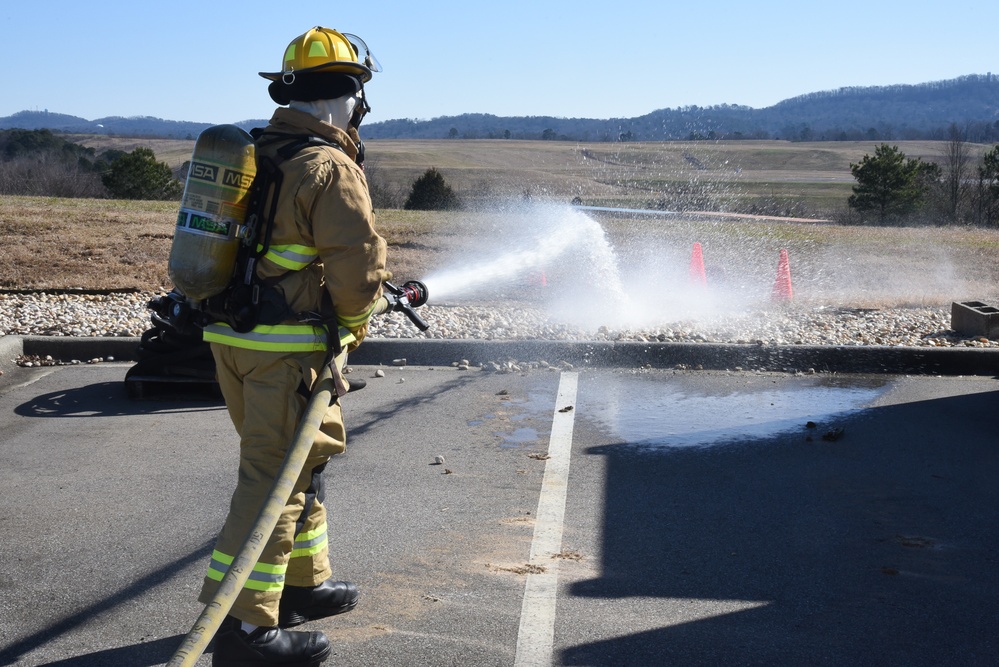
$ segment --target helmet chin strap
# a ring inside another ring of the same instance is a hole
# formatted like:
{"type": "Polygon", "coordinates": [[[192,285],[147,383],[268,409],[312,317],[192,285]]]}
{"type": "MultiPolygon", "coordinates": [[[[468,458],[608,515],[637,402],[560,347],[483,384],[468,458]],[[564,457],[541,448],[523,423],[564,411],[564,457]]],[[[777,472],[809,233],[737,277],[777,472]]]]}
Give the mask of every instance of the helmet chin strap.
{"type": "Polygon", "coordinates": [[[309,114],[321,121],[345,131],[352,125],[356,113],[357,107],[365,103],[359,99],[359,93],[353,93],[338,98],[327,100],[306,101],[294,100],[290,101],[289,107],[309,114]]]}

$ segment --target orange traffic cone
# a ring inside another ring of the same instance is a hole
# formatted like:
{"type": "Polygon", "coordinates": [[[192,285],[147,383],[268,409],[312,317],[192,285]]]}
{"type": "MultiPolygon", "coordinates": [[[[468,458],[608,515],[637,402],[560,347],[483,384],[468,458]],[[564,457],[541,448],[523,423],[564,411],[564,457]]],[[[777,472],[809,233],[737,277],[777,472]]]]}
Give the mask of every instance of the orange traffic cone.
{"type": "Polygon", "coordinates": [[[691,282],[700,285],[706,285],[707,283],[705,270],[703,260],[702,249],[701,245],[698,241],[693,247],[689,274],[691,282]]]}
{"type": "Polygon", "coordinates": [[[537,272],[533,272],[528,275],[526,282],[529,286],[546,287],[548,283],[546,273],[544,270],[537,272]]]}
{"type": "Polygon", "coordinates": [[[786,249],[781,249],[776,280],[773,287],[772,296],[772,301],[789,301],[793,299],[793,291],[790,274],[788,253],[786,249]]]}

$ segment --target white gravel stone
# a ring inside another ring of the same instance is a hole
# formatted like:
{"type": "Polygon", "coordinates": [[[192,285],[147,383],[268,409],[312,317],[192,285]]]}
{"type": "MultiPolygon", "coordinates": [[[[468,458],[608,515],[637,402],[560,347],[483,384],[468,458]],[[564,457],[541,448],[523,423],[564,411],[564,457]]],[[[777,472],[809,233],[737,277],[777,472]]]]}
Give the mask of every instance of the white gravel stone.
{"type": "MultiPolygon", "coordinates": [[[[426,305],[418,311],[431,327],[422,333],[401,313],[390,313],[372,317],[368,334],[371,339],[423,338],[434,339],[659,342],[680,343],[734,343],[764,345],[846,345],[926,347],[999,347],[999,341],[960,335],[950,329],[950,305],[943,306],[858,309],[790,305],[748,312],[724,320],[667,322],[639,329],[611,329],[604,325],[589,331],[549,319],[543,311],[530,307],[444,306],[426,305]]],[[[147,293],[81,294],[0,293],[0,335],[138,337],[152,325],[146,303],[159,294],[147,293]]],[[[516,373],[521,366],[511,363],[500,369],[516,373]]]]}

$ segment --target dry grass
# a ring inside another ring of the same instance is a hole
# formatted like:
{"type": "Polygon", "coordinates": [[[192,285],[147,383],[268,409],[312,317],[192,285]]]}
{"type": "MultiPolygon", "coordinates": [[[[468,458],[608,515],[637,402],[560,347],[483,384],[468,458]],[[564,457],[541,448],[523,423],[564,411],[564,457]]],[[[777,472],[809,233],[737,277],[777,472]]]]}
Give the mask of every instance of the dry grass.
{"type": "MultiPolygon", "coordinates": [[[[625,271],[632,257],[656,255],[685,272],[691,243],[702,243],[708,273],[765,285],[773,281],[779,248],[790,251],[796,288],[801,298],[812,292],[831,304],[865,307],[938,304],[970,299],[994,300],[999,294],[999,231],[962,228],[880,228],[753,220],[672,219],[602,215],[598,220],[625,271]]],[[[0,197],[0,289],[168,290],[171,286],[166,270],[176,211],[174,203],[0,197]]],[[[517,242],[517,227],[529,223],[543,228],[547,221],[522,210],[447,213],[380,210],[376,213],[379,230],[389,243],[389,262],[397,280],[422,279],[436,270],[487,255],[497,256],[517,242]]],[[[559,272],[557,259],[548,273],[559,272]]]]}
{"type": "MultiPolygon", "coordinates": [[[[732,210],[789,201],[813,217],[828,217],[844,210],[853,182],[848,165],[873,152],[878,142],[841,142],[793,143],[782,141],[756,141],[641,143],[580,143],[575,141],[439,140],[374,140],[367,142],[367,154],[373,182],[392,192],[406,192],[414,180],[430,167],[437,167],[457,192],[469,202],[524,196],[544,197],[567,202],[578,196],[587,204],[640,208],[661,196],[664,190],[690,187],[711,197],[713,201],[732,210]]],[[[139,146],[149,146],[160,160],[177,169],[190,157],[195,141],[75,135],[68,139],[96,149],[114,148],[129,151],[139,146]]],[[[947,142],[913,141],[896,143],[907,156],[942,162],[947,142]]],[[[987,147],[972,145],[974,158],[987,147]]]]}
{"type": "MultiPolygon", "coordinates": [[[[525,195],[565,202],[577,196],[590,205],[640,206],[670,182],[697,182],[716,198],[788,197],[817,207],[844,206],[852,181],[848,165],[874,149],[874,143],[682,142],[667,144],[580,144],[565,142],[467,141],[382,141],[369,142],[368,151],[373,177],[400,188],[433,165],[469,200],[521,202],[525,195]]],[[[772,281],[778,248],[790,250],[796,286],[821,285],[825,297],[841,288],[861,306],[971,298],[992,299],[999,291],[999,231],[961,228],[879,228],[749,219],[684,219],[602,214],[599,222],[621,260],[660,248],[678,266],[694,241],[703,244],[707,268],[761,282],[772,281]]],[[[160,291],[171,288],[166,269],[177,208],[177,202],[133,202],[75,199],[0,197],[0,289],[130,289],[160,291]]],[[[378,209],[377,226],[390,245],[390,267],[399,281],[421,277],[471,254],[498,252],[514,241],[525,216],[513,207],[505,211],[433,213],[378,209]]],[[[145,144],[174,167],[190,157],[193,141],[115,139],[114,147],[126,150],[145,144]]],[[[899,142],[905,154],[939,160],[943,142],[899,142]]],[[[108,138],[75,139],[99,149],[110,146],[108,138]]],[[[543,229],[545,219],[525,223],[543,229]]]]}
{"type": "MultiPolygon", "coordinates": [[[[171,289],[167,266],[178,206],[173,202],[73,199],[0,196],[0,289],[54,290],[62,289],[163,291],[171,289]]],[[[452,226],[457,215],[390,210],[376,213],[380,230],[389,242],[393,269],[402,280],[422,274],[433,267],[436,257],[461,244],[456,235],[440,232],[442,228],[452,226]]]]}
{"type": "Polygon", "coordinates": [[[129,289],[152,290],[169,289],[166,264],[177,214],[177,204],[170,202],[136,202],[86,199],[65,199],[0,196],[0,289],[129,289]]]}

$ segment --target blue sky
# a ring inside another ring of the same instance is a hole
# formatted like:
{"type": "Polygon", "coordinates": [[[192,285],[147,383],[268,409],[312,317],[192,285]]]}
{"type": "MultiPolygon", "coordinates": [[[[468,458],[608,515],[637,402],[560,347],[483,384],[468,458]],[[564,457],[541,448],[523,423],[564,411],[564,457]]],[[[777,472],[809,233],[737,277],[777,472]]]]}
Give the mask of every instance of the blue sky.
{"type": "Polygon", "coordinates": [[[727,103],[764,107],[796,95],[848,86],[912,84],[999,71],[999,44],[995,41],[999,1],[872,0],[807,3],[778,0],[659,2],[653,0],[468,2],[447,0],[428,2],[386,0],[346,3],[305,0],[284,3],[175,0],[171,2],[56,0],[6,0],[0,9],[1,117],[26,109],[64,113],[92,119],[108,116],[154,116],[174,120],[225,123],[269,117],[274,107],[257,72],[277,70],[287,42],[317,24],[361,35],[385,69],[366,87],[373,109],[369,121],[408,118],[421,119],[466,113],[602,118],[639,116],[660,108],[727,103]]]}

